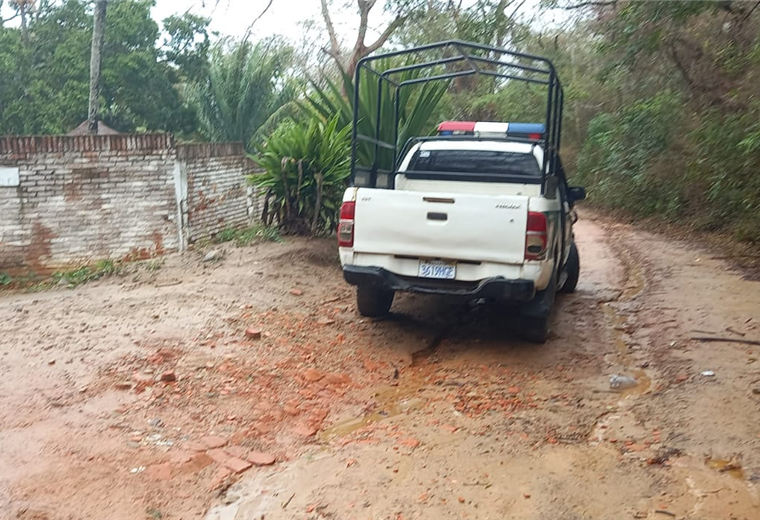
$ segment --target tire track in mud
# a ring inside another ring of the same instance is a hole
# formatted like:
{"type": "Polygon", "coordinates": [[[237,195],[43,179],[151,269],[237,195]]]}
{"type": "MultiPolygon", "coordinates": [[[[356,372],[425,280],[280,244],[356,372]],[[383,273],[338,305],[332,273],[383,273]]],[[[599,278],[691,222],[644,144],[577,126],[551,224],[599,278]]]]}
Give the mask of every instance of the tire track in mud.
{"type": "MultiPolygon", "coordinates": [[[[606,240],[625,271],[619,294],[602,305],[616,348],[613,358],[613,365],[619,367],[624,374],[632,374],[638,383],[631,388],[622,390],[614,412],[606,412],[599,420],[589,440],[594,446],[606,442],[605,434],[610,432],[615,424],[630,422],[643,425],[649,422],[647,418],[639,417],[641,412],[636,406],[643,397],[662,390],[654,374],[659,369],[648,362],[639,364],[632,347],[644,353],[646,357],[668,355],[668,352],[657,352],[657,346],[647,334],[636,335],[640,324],[638,318],[653,283],[655,269],[663,268],[642,257],[642,252],[636,250],[640,239],[634,230],[624,230],[625,236],[614,242],[609,238],[617,231],[612,229],[615,225],[603,224],[606,240]]],[[[682,518],[701,518],[705,508],[715,507],[715,503],[708,503],[711,498],[720,502],[716,495],[723,490],[744,495],[739,510],[760,512],[760,496],[742,469],[734,460],[717,459],[708,455],[701,456],[673,446],[666,439],[647,461],[647,465],[668,468],[669,489],[682,487],[683,491],[672,510],[689,511],[682,518]],[[733,482],[727,485],[726,476],[733,482]]],[[[661,509],[653,513],[682,517],[667,510],[661,509]]],[[[679,323],[678,317],[674,317],[657,323],[679,323]]],[[[732,514],[731,518],[746,518],[732,514]]],[[[666,364],[667,357],[658,361],[666,364]]],[[[646,515],[635,518],[650,518],[646,515]]],[[[704,518],[715,518],[709,515],[704,518]]]]}

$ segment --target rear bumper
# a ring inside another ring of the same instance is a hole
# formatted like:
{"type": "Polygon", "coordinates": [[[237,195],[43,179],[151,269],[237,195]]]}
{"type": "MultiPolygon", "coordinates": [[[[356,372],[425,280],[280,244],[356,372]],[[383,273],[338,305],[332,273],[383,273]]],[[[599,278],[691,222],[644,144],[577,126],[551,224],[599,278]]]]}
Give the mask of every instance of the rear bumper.
{"type": "Polygon", "coordinates": [[[536,290],[534,282],[530,280],[510,280],[500,277],[490,278],[476,282],[465,282],[442,280],[437,280],[399,276],[381,267],[345,265],[343,271],[345,280],[351,285],[376,287],[388,290],[440,295],[451,295],[514,301],[529,301],[535,296],[536,290]]]}

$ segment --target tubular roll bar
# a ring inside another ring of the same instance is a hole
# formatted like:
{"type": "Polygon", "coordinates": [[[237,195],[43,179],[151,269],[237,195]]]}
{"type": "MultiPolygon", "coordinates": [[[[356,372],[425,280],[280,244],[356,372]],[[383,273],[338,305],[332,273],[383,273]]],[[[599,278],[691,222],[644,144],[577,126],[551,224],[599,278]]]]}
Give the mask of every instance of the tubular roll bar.
{"type": "MultiPolygon", "coordinates": [[[[397,162],[404,157],[399,155],[400,94],[403,88],[428,82],[441,81],[478,74],[510,81],[518,81],[547,86],[547,100],[545,116],[545,133],[542,142],[545,149],[542,176],[553,173],[558,167],[558,155],[561,143],[561,126],[563,113],[564,93],[553,64],[546,58],[496,47],[457,40],[450,40],[362,58],[358,63],[354,78],[351,168],[351,181],[354,185],[356,172],[369,173],[369,187],[376,187],[378,173],[389,174],[388,170],[379,170],[378,157],[380,148],[393,151],[393,169],[398,166],[397,162]],[[379,84],[374,135],[370,136],[359,133],[359,113],[362,72],[375,77],[379,84]],[[395,119],[393,129],[394,140],[391,144],[380,139],[381,117],[383,102],[383,82],[395,88],[393,97],[395,119]],[[380,59],[417,55],[434,51],[444,54],[454,50],[457,54],[408,65],[379,70],[373,67],[380,59]],[[371,167],[357,165],[359,140],[374,144],[374,155],[371,167]],[[444,65],[451,65],[462,61],[468,69],[441,73],[429,70],[444,65]],[[433,74],[400,81],[394,77],[405,72],[426,70],[433,74]],[[495,55],[502,59],[493,59],[489,55],[495,55]],[[477,54],[486,52],[486,57],[477,54]],[[502,61],[505,57],[512,61],[502,61]]],[[[410,143],[401,143],[403,153],[410,143]]]]}

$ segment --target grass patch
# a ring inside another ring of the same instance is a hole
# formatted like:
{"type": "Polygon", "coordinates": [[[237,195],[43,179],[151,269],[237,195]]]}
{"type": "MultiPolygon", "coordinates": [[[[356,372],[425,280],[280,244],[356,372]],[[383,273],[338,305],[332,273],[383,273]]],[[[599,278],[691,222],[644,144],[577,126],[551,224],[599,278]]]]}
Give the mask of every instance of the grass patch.
{"type": "Polygon", "coordinates": [[[41,282],[41,277],[31,273],[18,276],[12,276],[6,273],[0,273],[0,290],[4,289],[7,290],[23,289],[38,286],[41,282]]]}
{"type": "Polygon", "coordinates": [[[145,266],[146,270],[153,272],[162,269],[165,263],[165,257],[161,257],[145,262],[145,266]]]}
{"type": "Polygon", "coordinates": [[[220,243],[229,242],[235,239],[238,233],[238,230],[231,228],[227,228],[216,234],[214,240],[216,243],[220,243]]]}
{"type": "Polygon", "coordinates": [[[282,238],[278,230],[273,227],[268,227],[257,223],[256,225],[245,228],[238,229],[232,228],[228,228],[216,234],[214,238],[214,243],[234,242],[241,247],[250,245],[255,243],[268,242],[282,242],[282,238]]]}
{"type": "Polygon", "coordinates": [[[122,266],[116,263],[112,260],[100,260],[89,266],[83,266],[73,270],[57,272],[52,275],[52,280],[51,285],[59,284],[62,280],[66,282],[69,287],[76,287],[88,282],[117,274],[121,271],[122,266]]]}

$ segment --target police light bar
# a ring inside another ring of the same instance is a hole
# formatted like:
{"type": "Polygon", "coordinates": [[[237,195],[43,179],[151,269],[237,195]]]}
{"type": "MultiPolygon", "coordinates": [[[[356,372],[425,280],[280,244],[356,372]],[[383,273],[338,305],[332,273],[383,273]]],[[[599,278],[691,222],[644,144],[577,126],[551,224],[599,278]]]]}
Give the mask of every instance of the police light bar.
{"type": "Polygon", "coordinates": [[[468,135],[483,137],[516,137],[539,141],[544,138],[545,128],[543,124],[537,123],[512,123],[490,122],[446,121],[438,125],[438,136],[445,136],[468,135]]]}

